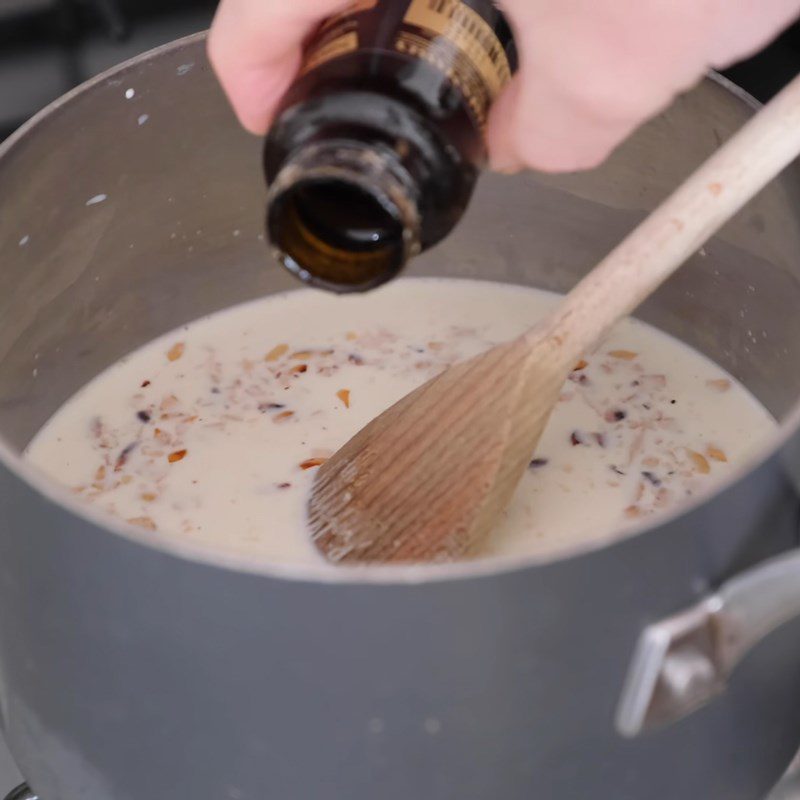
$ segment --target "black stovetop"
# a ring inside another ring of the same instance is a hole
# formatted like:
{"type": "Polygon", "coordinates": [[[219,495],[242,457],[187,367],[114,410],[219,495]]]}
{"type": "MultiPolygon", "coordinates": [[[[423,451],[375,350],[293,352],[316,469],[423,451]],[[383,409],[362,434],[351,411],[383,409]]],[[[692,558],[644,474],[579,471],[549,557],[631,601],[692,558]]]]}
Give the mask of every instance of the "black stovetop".
{"type": "Polygon", "coordinates": [[[0,139],[41,108],[74,86],[113,65],[153,47],[208,27],[216,4],[215,0],[0,0],[0,139]]]}

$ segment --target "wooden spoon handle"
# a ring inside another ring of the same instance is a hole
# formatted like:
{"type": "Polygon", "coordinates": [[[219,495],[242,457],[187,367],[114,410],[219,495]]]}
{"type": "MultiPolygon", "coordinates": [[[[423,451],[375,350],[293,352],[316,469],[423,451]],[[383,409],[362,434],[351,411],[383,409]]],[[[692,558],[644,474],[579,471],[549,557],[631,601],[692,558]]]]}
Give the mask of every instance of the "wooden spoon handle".
{"type": "MultiPolygon", "coordinates": [[[[631,312],[745,204],[800,153],[800,79],[799,75],[695,172],[569,293],[555,314],[543,324],[550,328],[566,362],[576,359],[607,332],[620,318],[631,312]]],[[[532,336],[542,336],[540,326],[532,336]]]]}

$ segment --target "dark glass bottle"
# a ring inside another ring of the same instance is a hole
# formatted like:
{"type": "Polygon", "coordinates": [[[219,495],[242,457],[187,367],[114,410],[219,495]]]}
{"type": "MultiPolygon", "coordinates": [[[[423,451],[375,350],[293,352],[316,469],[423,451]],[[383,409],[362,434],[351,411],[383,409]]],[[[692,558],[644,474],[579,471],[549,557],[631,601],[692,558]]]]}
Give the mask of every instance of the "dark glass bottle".
{"type": "Polygon", "coordinates": [[[392,278],[410,258],[438,242],[451,231],[466,210],[486,154],[484,131],[490,106],[517,67],[512,31],[492,0],[357,0],[348,10],[324,22],[308,41],[300,74],[283,99],[265,146],[265,169],[269,185],[268,234],[281,262],[304,281],[339,292],[366,291],[392,278]]]}

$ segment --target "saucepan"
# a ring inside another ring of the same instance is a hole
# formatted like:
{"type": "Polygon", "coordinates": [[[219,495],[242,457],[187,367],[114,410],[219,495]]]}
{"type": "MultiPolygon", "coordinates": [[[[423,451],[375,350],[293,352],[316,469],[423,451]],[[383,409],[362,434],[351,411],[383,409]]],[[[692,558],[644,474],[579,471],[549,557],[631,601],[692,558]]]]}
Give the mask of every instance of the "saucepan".
{"type": "MultiPolygon", "coordinates": [[[[184,322],[247,299],[293,288],[293,280],[271,260],[263,235],[265,192],[258,141],[239,130],[207,64],[200,35],[147,54],[93,80],[48,108],[0,148],[0,721],[20,769],[43,800],[132,800],[169,795],[196,800],[285,798],[573,800],[577,798],[759,800],[781,774],[800,742],[800,555],[797,551],[800,399],[800,173],[794,167],[773,183],[640,310],[640,316],[704,352],[741,380],[781,422],[779,434],[716,492],[621,538],[579,547],[555,560],[504,560],[358,571],[272,565],[218,554],[122,524],[83,506],[20,459],[23,448],[52,412],[87,380],[134,348],[184,322]]],[[[565,291],[683,177],[753,113],[753,101],[713,75],[628,141],[604,167],[573,177],[484,176],[467,219],[452,237],[409,267],[410,274],[477,277],[565,291]]]]}

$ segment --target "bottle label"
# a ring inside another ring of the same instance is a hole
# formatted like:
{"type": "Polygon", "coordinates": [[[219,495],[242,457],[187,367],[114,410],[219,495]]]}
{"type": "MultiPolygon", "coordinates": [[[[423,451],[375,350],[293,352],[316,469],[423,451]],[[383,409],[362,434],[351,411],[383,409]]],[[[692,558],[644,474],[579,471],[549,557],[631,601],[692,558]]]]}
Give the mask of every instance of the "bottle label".
{"type": "Polygon", "coordinates": [[[310,42],[306,49],[299,75],[304,75],[321,65],[338,57],[356,51],[359,47],[359,22],[358,15],[366,11],[370,11],[376,7],[378,0],[356,0],[343,11],[329,18],[323,22],[310,42]]]}
{"type": "MultiPolygon", "coordinates": [[[[402,3],[401,16],[392,24],[392,18],[397,12],[398,3],[390,0],[357,0],[350,7],[323,23],[306,48],[301,74],[305,74],[332,60],[360,50],[375,52],[390,52],[424,60],[443,74],[463,95],[480,127],[485,126],[491,104],[511,78],[512,67],[504,45],[499,39],[495,29],[485,17],[464,0],[410,0],[402,3]]],[[[493,3],[487,0],[481,4],[490,9],[493,16],[499,15],[493,3]]]]}

